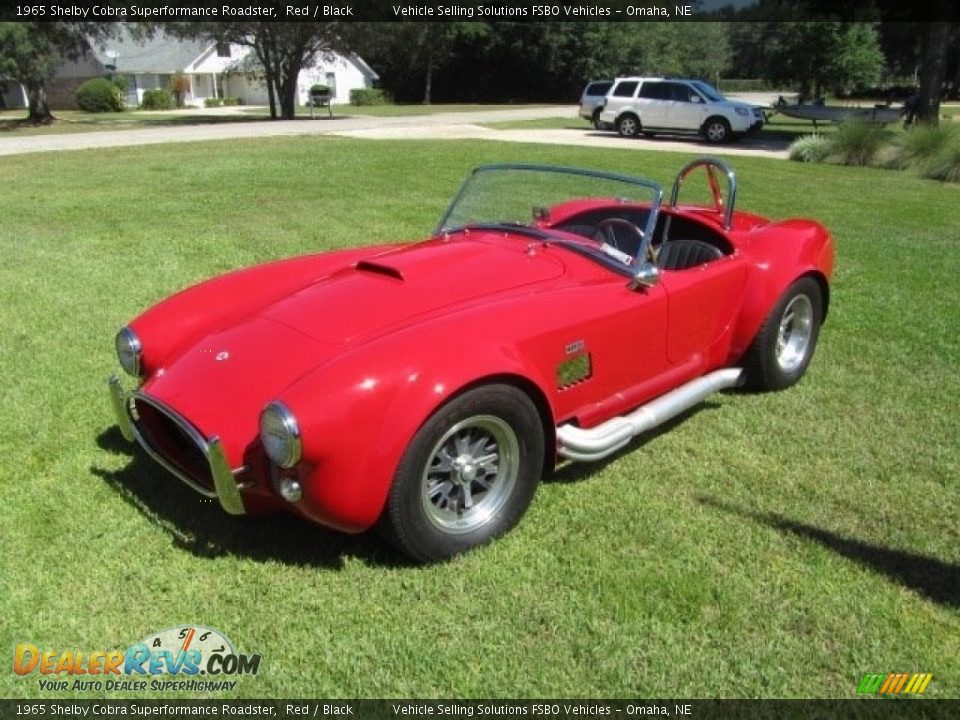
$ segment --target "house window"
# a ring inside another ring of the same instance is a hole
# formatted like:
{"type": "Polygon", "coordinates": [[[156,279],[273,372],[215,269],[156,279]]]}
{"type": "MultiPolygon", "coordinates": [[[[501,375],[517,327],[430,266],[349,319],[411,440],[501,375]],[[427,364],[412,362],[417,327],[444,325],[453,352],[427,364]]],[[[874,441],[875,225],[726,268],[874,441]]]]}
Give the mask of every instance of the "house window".
{"type": "Polygon", "coordinates": [[[333,72],[327,72],[325,76],[325,83],[329,88],[331,97],[337,97],[336,82],[336,74],[333,72]]]}
{"type": "Polygon", "coordinates": [[[220,42],[216,44],[216,48],[217,56],[227,58],[231,57],[230,44],[225,42],[220,42]]]}

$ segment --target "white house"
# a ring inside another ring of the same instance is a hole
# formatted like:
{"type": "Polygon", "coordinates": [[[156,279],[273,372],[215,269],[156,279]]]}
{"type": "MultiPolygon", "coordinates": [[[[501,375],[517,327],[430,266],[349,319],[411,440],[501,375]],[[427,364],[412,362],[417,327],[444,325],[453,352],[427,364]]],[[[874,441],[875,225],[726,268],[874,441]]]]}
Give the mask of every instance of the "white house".
{"type": "MultiPolygon", "coordinates": [[[[64,63],[48,87],[49,105],[54,108],[75,107],[74,93],[82,82],[92,77],[122,75],[128,79],[127,100],[128,105],[140,104],[145,90],[159,88],[169,89],[171,77],[179,72],[189,79],[189,90],[185,96],[185,104],[202,106],[207,98],[235,98],[245,105],[268,104],[267,88],[251,47],[241,45],[177,39],[161,32],[149,39],[135,40],[124,28],[118,37],[107,40],[103,47],[93,43],[89,52],[79,60],[64,63]]],[[[359,56],[330,53],[317,58],[313,64],[301,71],[298,82],[300,104],[306,103],[310,86],[316,83],[327,84],[332,90],[332,103],[348,103],[351,89],[371,87],[378,76],[359,56]]]]}

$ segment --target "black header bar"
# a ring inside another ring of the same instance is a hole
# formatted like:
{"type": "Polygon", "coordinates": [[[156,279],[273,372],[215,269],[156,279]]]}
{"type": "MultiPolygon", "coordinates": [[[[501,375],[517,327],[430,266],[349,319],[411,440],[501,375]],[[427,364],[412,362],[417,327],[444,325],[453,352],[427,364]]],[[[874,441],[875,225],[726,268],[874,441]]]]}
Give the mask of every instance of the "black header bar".
{"type": "Polygon", "coordinates": [[[582,0],[578,2],[534,2],[530,0],[332,0],[287,0],[283,2],[260,0],[70,0],[40,0],[19,2],[15,1],[0,8],[0,20],[53,22],[62,21],[136,22],[209,21],[262,22],[380,22],[403,21],[448,22],[577,22],[712,21],[723,20],[756,21],[806,20],[948,21],[960,23],[960,4],[953,0],[932,0],[910,3],[899,0],[851,0],[841,3],[831,0],[599,0],[582,0]]]}

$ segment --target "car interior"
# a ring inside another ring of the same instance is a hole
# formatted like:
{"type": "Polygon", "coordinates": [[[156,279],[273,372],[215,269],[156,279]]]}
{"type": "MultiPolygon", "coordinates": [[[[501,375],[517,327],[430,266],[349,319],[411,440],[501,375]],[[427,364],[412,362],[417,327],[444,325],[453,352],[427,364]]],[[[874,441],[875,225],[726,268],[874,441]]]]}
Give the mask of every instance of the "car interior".
{"type": "MultiPolygon", "coordinates": [[[[651,243],[652,254],[660,270],[679,271],[696,267],[731,254],[734,248],[722,234],[707,225],[662,208],[651,243]]],[[[577,215],[556,226],[555,229],[607,243],[623,253],[635,257],[639,251],[643,228],[646,224],[648,214],[646,210],[630,208],[598,208],[577,215]]]]}

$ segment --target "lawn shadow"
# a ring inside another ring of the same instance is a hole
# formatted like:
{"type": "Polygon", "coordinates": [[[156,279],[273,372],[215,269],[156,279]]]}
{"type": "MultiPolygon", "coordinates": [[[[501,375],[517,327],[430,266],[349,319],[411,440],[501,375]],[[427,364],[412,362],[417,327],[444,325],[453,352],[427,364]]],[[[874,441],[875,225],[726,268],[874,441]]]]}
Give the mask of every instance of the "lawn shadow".
{"type": "Polygon", "coordinates": [[[274,561],[286,564],[340,569],[347,557],[356,557],[371,565],[387,567],[404,567],[411,564],[373,532],[353,536],[323,528],[290,513],[259,516],[233,516],[224,512],[216,500],[203,497],[163,469],[138,446],[123,439],[117,427],[110,427],[95,438],[98,446],[108,452],[128,457],[131,461],[120,470],[108,470],[93,466],[91,472],[102,479],[125,502],[142,514],[148,521],[168,534],[174,545],[199,557],[214,558],[226,555],[234,555],[260,561],[274,561]]]}
{"type": "Polygon", "coordinates": [[[599,460],[591,462],[564,461],[551,473],[547,473],[543,479],[544,484],[557,483],[571,483],[583,481],[619,459],[623,456],[639,449],[680,425],[690,418],[702,411],[712,411],[721,407],[720,403],[708,399],[685,411],[656,427],[635,437],[626,445],[612,454],[599,460]]]}
{"type": "Polygon", "coordinates": [[[696,498],[701,504],[761,523],[780,531],[814,541],[842,556],[881,573],[932,601],[948,607],[960,608],[960,566],[917,553],[894,549],[843,536],[817,527],[789,519],[777,513],[763,513],[747,510],[706,496],[696,498]]]}

